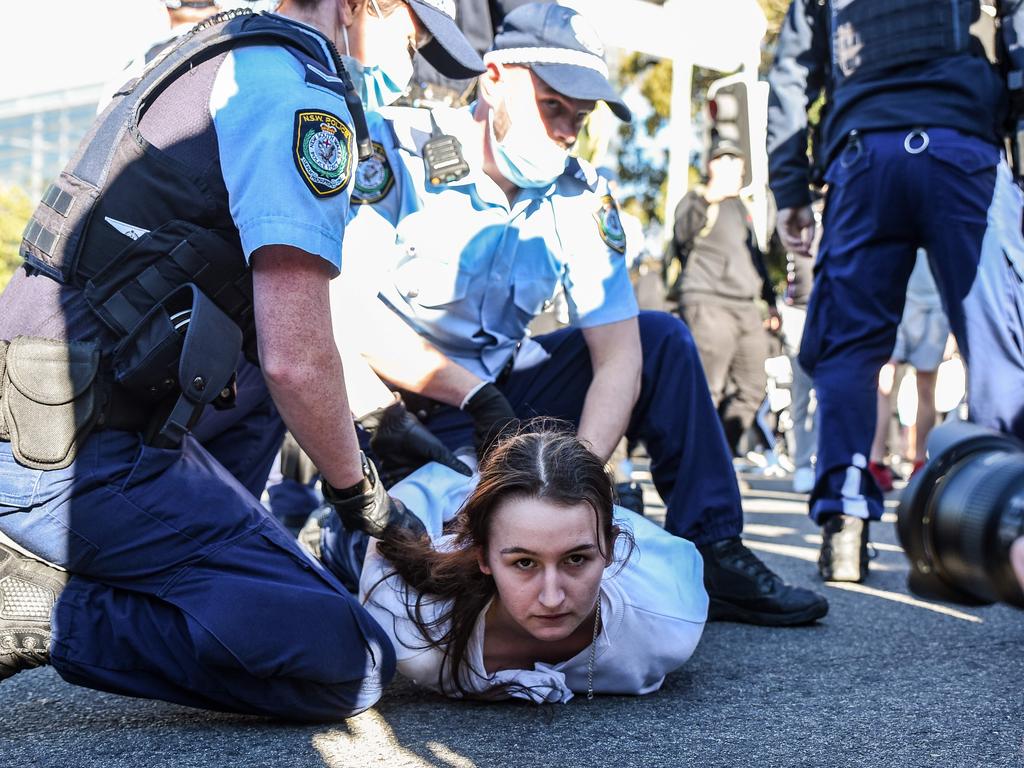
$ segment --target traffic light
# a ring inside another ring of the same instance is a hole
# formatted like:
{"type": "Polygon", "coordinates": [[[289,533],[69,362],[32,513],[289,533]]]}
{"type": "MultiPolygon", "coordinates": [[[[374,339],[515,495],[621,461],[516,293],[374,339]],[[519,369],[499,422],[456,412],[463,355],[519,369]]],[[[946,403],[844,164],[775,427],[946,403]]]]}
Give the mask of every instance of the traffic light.
{"type": "Polygon", "coordinates": [[[707,124],[709,128],[705,150],[709,151],[718,143],[727,142],[740,148],[746,158],[743,185],[748,186],[752,180],[750,111],[749,107],[748,86],[746,82],[733,76],[715,81],[709,86],[707,104],[707,124]]]}

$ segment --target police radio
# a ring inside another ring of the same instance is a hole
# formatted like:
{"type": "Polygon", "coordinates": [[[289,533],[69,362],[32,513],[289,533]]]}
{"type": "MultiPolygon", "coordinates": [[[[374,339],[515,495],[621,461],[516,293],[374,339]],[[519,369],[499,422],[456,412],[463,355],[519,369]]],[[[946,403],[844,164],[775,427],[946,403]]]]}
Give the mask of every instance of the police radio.
{"type": "Polygon", "coordinates": [[[428,178],[433,186],[446,185],[466,177],[470,173],[470,168],[463,155],[461,143],[456,137],[442,133],[431,109],[430,116],[432,127],[431,138],[424,144],[422,149],[428,178]]]}

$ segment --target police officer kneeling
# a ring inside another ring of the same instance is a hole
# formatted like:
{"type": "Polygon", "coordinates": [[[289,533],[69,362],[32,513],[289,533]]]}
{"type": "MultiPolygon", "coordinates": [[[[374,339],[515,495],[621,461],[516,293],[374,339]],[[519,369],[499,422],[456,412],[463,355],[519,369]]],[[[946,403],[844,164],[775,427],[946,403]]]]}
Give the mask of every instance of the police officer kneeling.
{"type": "MultiPolygon", "coordinates": [[[[394,653],[385,633],[327,570],[303,552],[238,478],[247,458],[234,453],[227,464],[189,430],[210,405],[231,415],[238,354],[259,365],[282,419],[321,470],[344,521],[376,529],[408,519],[358,451],[331,322],[327,283],[338,271],[358,141],[366,120],[334,42],[349,39],[365,58],[407,56],[417,47],[453,76],[468,76],[483,68],[438,0],[285,0],[278,15],[226,13],[198,26],[114,98],[32,217],[21,248],[25,262],[0,299],[0,531],[21,548],[0,545],[0,679],[49,661],[66,680],[98,689],[219,710],[307,719],[337,719],[372,706],[394,672],[394,653]]],[[[235,420],[245,426],[248,410],[239,408],[235,420]]],[[[267,456],[247,457],[269,469],[267,456]]]]}
{"type": "MultiPolygon", "coordinates": [[[[479,79],[480,99],[472,109],[382,110],[390,121],[373,120],[375,172],[357,179],[353,200],[359,204],[345,249],[346,269],[361,267],[378,280],[359,307],[362,349],[381,376],[423,404],[424,424],[454,450],[473,443],[481,454],[507,421],[543,414],[571,421],[594,453],[606,460],[623,435],[644,441],[651,455],[653,481],[667,506],[666,529],[693,541],[701,550],[712,618],[785,626],[822,618],[829,608],[823,596],[785,583],[743,545],[740,496],[723,430],[713,405],[693,338],[680,320],[665,313],[639,312],[625,265],[625,238],[616,203],[591,165],[568,155],[585,117],[602,99],[620,119],[630,120],[630,112],[611,85],[600,39],[581,15],[557,4],[529,3],[509,13],[484,60],[489,70],[479,79]],[[572,327],[533,338],[527,326],[560,287],[565,293],[572,327]],[[447,173],[458,164],[448,146],[464,150],[462,174],[447,173]],[[371,247],[389,238],[392,248],[371,247]]],[[[332,567],[349,562],[351,549],[326,514],[318,551],[332,567]]]]}

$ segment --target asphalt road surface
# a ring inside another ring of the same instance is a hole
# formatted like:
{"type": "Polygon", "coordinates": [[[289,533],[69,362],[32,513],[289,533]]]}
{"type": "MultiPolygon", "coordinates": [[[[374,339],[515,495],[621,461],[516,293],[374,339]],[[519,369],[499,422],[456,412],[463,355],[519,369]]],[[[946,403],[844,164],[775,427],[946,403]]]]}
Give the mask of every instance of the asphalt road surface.
{"type": "MultiPolygon", "coordinates": [[[[872,532],[879,551],[867,584],[820,587],[814,564],[819,540],[817,529],[806,519],[804,498],[789,492],[784,481],[748,477],[745,498],[748,544],[791,581],[821,588],[832,604],[828,617],[814,627],[776,630],[732,624],[710,624],[694,657],[656,693],[642,697],[606,697],[543,708],[521,703],[453,703],[399,680],[374,710],[333,726],[297,726],[254,718],[213,714],[157,702],[128,699],[68,686],[50,668],[23,673],[0,685],[0,767],[159,768],[247,766],[357,768],[366,766],[460,768],[475,766],[630,768],[637,766],[1024,766],[1022,613],[1005,607],[963,609],[914,600],[905,590],[906,565],[897,543],[890,513],[872,532]]],[[[648,498],[654,515],[662,511],[655,495],[648,498]]]]}

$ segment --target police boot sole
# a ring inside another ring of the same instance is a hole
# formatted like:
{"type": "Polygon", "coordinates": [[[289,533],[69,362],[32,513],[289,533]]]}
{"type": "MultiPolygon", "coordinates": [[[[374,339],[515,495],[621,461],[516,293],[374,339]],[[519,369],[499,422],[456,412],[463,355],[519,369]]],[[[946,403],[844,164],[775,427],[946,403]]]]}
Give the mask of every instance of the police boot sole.
{"type": "Polygon", "coordinates": [[[48,664],[51,613],[57,598],[67,579],[66,575],[54,568],[26,557],[6,546],[0,544],[0,681],[20,671],[48,664]]]}
{"type": "Polygon", "coordinates": [[[784,627],[805,625],[816,621],[824,617],[828,612],[829,607],[827,601],[823,600],[798,611],[786,612],[774,612],[753,610],[715,597],[710,597],[708,621],[727,621],[764,626],[784,627]]]}

